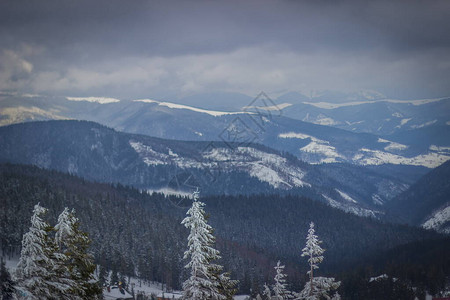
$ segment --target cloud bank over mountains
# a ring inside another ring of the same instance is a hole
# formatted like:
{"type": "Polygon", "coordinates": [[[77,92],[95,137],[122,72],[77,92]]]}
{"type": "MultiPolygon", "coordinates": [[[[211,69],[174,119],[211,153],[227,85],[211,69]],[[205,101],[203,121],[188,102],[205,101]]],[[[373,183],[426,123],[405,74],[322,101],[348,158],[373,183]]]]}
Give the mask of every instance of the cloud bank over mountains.
{"type": "Polygon", "coordinates": [[[450,94],[450,39],[446,38],[450,29],[450,3],[446,1],[346,1],[332,2],[318,1],[309,3],[290,1],[178,1],[169,3],[152,1],[31,1],[25,4],[7,0],[0,3],[0,90],[80,96],[143,97],[179,97],[202,92],[221,91],[238,92],[255,95],[262,90],[272,93],[295,90],[305,92],[324,89],[346,91],[365,89],[376,90],[392,97],[409,98],[438,97],[450,94]]]}

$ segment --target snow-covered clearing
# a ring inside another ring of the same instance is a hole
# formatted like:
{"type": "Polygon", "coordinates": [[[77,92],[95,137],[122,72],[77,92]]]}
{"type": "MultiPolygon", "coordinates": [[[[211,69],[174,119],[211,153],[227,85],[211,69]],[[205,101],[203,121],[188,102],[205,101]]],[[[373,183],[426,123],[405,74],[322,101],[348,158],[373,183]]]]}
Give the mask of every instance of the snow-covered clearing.
{"type": "Polygon", "coordinates": [[[360,207],[356,207],[350,204],[346,204],[339,202],[324,194],[322,194],[322,196],[328,203],[331,207],[337,208],[346,212],[348,212],[358,216],[371,217],[375,218],[377,213],[378,214],[381,212],[368,209],[365,209],[360,207]]]}
{"type": "Polygon", "coordinates": [[[358,202],[347,194],[337,189],[335,189],[339,194],[342,198],[349,202],[355,203],[359,203],[358,202]]]}
{"type": "Polygon", "coordinates": [[[409,147],[406,145],[394,142],[380,138],[378,138],[378,142],[381,143],[388,143],[388,144],[385,148],[384,146],[384,150],[389,151],[394,151],[399,150],[399,151],[407,149],[409,147]]]}
{"type": "Polygon", "coordinates": [[[317,154],[323,156],[318,163],[329,163],[338,162],[340,158],[341,160],[346,158],[343,155],[339,154],[334,146],[331,146],[329,142],[303,133],[287,132],[289,133],[283,133],[278,135],[279,138],[283,138],[310,139],[311,141],[309,144],[299,149],[302,152],[317,154]]]}

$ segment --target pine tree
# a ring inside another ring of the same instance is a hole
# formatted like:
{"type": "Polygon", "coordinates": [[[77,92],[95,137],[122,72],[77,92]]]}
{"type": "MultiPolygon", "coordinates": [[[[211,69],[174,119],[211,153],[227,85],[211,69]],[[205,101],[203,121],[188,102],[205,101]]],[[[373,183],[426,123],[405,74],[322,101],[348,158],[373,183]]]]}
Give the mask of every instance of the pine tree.
{"type": "MultiPolygon", "coordinates": [[[[219,283],[219,293],[223,295],[224,295],[226,300],[232,300],[234,295],[237,291],[236,286],[239,282],[236,280],[232,280],[229,273],[225,272],[220,274],[216,277],[219,283]]],[[[214,265],[213,269],[216,269],[216,272],[222,272],[223,267],[219,265],[214,265]]]]}
{"type": "Polygon", "coordinates": [[[313,221],[312,223],[311,221],[306,240],[306,246],[302,250],[302,256],[307,256],[310,269],[307,273],[310,279],[306,284],[303,290],[297,295],[296,299],[314,300],[325,299],[332,299],[337,300],[341,298],[337,292],[332,298],[329,296],[329,292],[335,290],[340,286],[340,282],[336,282],[334,278],[320,277],[314,277],[314,270],[319,268],[318,264],[322,262],[324,258],[322,255],[325,250],[320,247],[321,242],[315,233],[313,221]]]}
{"type": "Polygon", "coordinates": [[[12,300],[14,296],[15,292],[14,283],[5,265],[5,262],[3,261],[3,257],[1,257],[0,272],[0,299],[5,300],[12,300]]]}
{"type": "Polygon", "coordinates": [[[67,270],[63,263],[65,259],[64,255],[58,252],[58,248],[49,234],[53,229],[49,224],[42,219],[48,210],[38,204],[35,205],[31,219],[31,226],[29,230],[23,237],[21,255],[16,269],[17,287],[19,298],[22,297],[26,299],[69,299],[66,293],[73,285],[73,281],[66,276],[67,270]]]}
{"type": "Polygon", "coordinates": [[[55,237],[55,243],[59,246],[60,250],[65,256],[65,264],[67,268],[69,276],[74,282],[73,286],[71,288],[70,292],[76,299],[94,299],[101,294],[101,289],[94,277],[94,272],[96,267],[93,261],[93,257],[88,252],[88,248],[91,242],[87,234],[79,229],[80,223],[78,219],[75,215],[75,210],[69,211],[67,206],[59,216],[57,225],[55,227],[56,232],[55,237]]]}
{"type": "Polygon", "coordinates": [[[183,284],[183,290],[184,292],[183,299],[188,300],[206,299],[221,300],[231,299],[234,293],[234,286],[236,282],[229,279],[228,274],[221,274],[223,267],[212,262],[220,259],[220,254],[218,250],[214,249],[215,240],[212,227],[208,224],[205,217],[204,204],[198,200],[199,194],[195,191],[193,195],[194,199],[191,208],[187,211],[187,216],[181,223],[191,231],[188,237],[188,249],[184,254],[184,259],[191,259],[185,267],[191,270],[190,276],[183,284]]]}
{"type": "Polygon", "coordinates": [[[273,288],[274,294],[274,295],[273,299],[278,300],[292,299],[293,297],[292,292],[291,292],[286,288],[287,284],[286,283],[286,279],[284,279],[288,276],[283,273],[285,266],[280,264],[279,260],[276,266],[275,265],[276,274],[274,278],[275,283],[273,288]]]}
{"type": "Polygon", "coordinates": [[[272,298],[272,294],[270,289],[268,285],[266,284],[264,284],[264,287],[263,294],[266,300],[271,300],[272,298]]]}
{"type": "Polygon", "coordinates": [[[102,265],[100,265],[99,269],[99,273],[98,277],[100,286],[104,286],[108,284],[108,272],[104,266],[102,265]]]}

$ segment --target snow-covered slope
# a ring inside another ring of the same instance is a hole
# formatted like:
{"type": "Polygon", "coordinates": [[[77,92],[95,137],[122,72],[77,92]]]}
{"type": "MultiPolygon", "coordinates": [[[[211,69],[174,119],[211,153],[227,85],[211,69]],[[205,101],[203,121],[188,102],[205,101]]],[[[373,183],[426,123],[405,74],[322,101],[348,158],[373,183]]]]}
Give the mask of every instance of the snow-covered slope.
{"type": "MultiPolygon", "coordinates": [[[[313,98],[307,101],[302,100],[296,102],[292,105],[283,109],[283,115],[293,118],[317,124],[327,125],[356,132],[363,132],[384,135],[391,134],[406,130],[417,129],[437,125],[446,125],[450,118],[450,97],[430,99],[423,99],[403,100],[383,98],[381,99],[370,99],[363,97],[363,98],[351,100],[349,98],[345,101],[333,101],[333,98],[313,98]]],[[[282,97],[280,101],[285,101],[282,97]]]]}
{"type": "Polygon", "coordinates": [[[174,109],[181,109],[188,110],[196,112],[203,113],[214,116],[232,115],[246,113],[244,112],[230,112],[216,111],[203,109],[190,106],[184,105],[168,102],[162,102],[154,100],[148,99],[138,99],[133,102],[152,103],[174,109]]]}
{"type": "Polygon", "coordinates": [[[423,99],[413,100],[409,100],[387,99],[383,99],[367,101],[356,101],[341,103],[319,102],[302,102],[305,104],[311,105],[319,108],[328,109],[334,109],[342,107],[362,105],[367,104],[371,104],[379,102],[397,103],[402,104],[411,104],[415,106],[425,105],[426,104],[440,101],[448,99],[448,97],[443,98],[423,99]]]}
{"type": "Polygon", "coordinates": [[[439,232],[450,234],[450,205],[447,205],[447,206],[441,209],[434,212],[430,218],[425,221],[422,225],[423,228],[428,229],[433,229],[439,232]]]}
{"type": "Polygon", "coordinates": [[[404,181],[350,165],[334,166],[307,164],[293,157],[262,145],[218,142],[188,142],[162,139],[139,135],[121,133],[91,122],[71,121],[51,121],[19,124],[0,128],[0,161],[38,165],[36,166],[68,172],[93,180],[107,182],[118,182],[135,186],[143,190],[168,192],[180,194],[189,193],[191,188],[198,186],[207,194],[219,194],[290,193],[309,196],[320,201],[326,201],[324,195],[342,204],[339,208],[361,215],[373,215],[365,210],[377,210],[408,186],[404,181]],[[373,196],[379,202],[374,204],[373,196]]]}
{"type": "Polygon", "coordinates": [[[18,123],[25,122],[43,120],[60,120],[67,119],[69,118],[59,115],[59,111],[55,109],[51,110],[45,110],[35,106],[25,107],[27,106],[18,106],[16,107],[8,107],[1,109],[0,122],[0,126],[18,123]]]}
{"type": "Polygon", "coordinates": [[[450,161],[449,161],[429,172],[421,178],[408,189],[393,199],[387,206],[388,210],[392,213],[394,218],[399,219],[404,222],[415,225],[421,226],[427,229],[434,229],[441,232],[450,233],[450,161]]]}
{"type": "Polygon", "coordinates": [[[119,99],[98,97],[69,97],[65,98],[0,96],[0,125],[33,120],[58,119],[80,119],[98,122],[122,131],[172,139],[202,141],[240,142],[245,145],[251,142],[260,143],[280,151],[288,152],[307,162],[316,164],[325,163],[345,162],[358,165],[378,165],[387,164],[435,167],[450,159],[450,152],[445,149],[450,147],[450,136],[447,125],[439,125],[448,112],[445,108],[450,102],[444,99],[434,100],[420,100],[399,104],[395,101],[379,101],[350,106],[342,106],[332,109],[326,109],[302,103],[292,104],[284,101],[277,104],[272,101],[265,106],[261,103],[254,103],[246,107],[246,111],[221,111],[150,99],[143,99],[132,101],[119,101],[119,99]],[[360,134],[334,128],[342,126],[346,129],[351,129],[355,126],[364,126],[381,118],[395,120],[395,125],[416,129],[406,131],[394,136],[381,136],[370,134],[360,134]],[[421,119],[416,116],[407,115],[403,106],[426,108],[427,116],[421,119]],[[372,105],[401,105],[401,109],[382,106],[381,108],[365,107],[372,105]],[[359,111],[340,111],[340,109],[358,107],[359,111]],[[431,121],[439,120],[428,126],[421,126],[431,121]],[[434,108],[429,108],[430,104],[439,106],[434,108]],[[303,118],[306,122],[294,119],[303,118]]]}
{"type": "Polygon", "coordinates": [[[190,168],[216,170],[226,171],[227,170],[242,171],[260,180],[269,184],[275,188],[287,188],[311,186],[302,180],[306,172],[299,167],[288,163],[287,159],[279,155],[262,151],[252,147],[238,147],[235,149],[231,149],[223,145],[217,147],[213,147],[201,153],[201,157],[191,157],[181,156],[169,149],[167,153],[163,153],[153,150],[151,145],[147,145],[143,143],[132,140],[130,140],[130,144],[139,155],[145,164],[150,166],[163,165],[175,165],[179,168],[184,169],[190,168]]]}
{"type": "Polygon", "coordinates": [[[378,165],[387,164],[402,165],[423,166],[429,168],[434,168],[442,164],[450,159],[450,152],[447,147],[440,147],[433,145],[429,147],[428,151],[422,154],[416,155],[410,155],[404,154],[410,146],[380,138],[376,141],[383,146],[371,146],[355,149],[349,156],[347,151],[339,151],[337,142],[335,147],[332,142],[314,137],[307,134],[295,132],[280,133],[278,137],[282,139],[298,139],[307,141],[308,144],[298,149],[300,158],[312,163],[350,162],[359,165],[378,165]]]}
{"type": "Polygon", "coordinates": [[[115,103],[120,102],[120,100],[115,98],[105,97],[66,97],[67,100],[72,101],[84,101],[89,102],[102,104],[115,103]]]}

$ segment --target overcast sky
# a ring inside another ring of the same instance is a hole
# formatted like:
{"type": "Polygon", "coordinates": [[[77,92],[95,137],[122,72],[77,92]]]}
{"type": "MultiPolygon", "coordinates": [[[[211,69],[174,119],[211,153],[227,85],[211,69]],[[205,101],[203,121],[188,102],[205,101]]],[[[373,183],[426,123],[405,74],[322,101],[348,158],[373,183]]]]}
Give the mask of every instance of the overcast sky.
{"type": "Polygon", "coordinates": [[[0,90],[57,95],[84,96],[106,96],[122,98],[143,97],[161,99],[217,91],[240,92],[252,96],[263,90],[270,95],[277,95],[286,91],[336,90],[340,91],[375,90],[392,97],[411,98],[450,96],[450,1],[263,1],[188,1],[134,1],[130,0],[46,1],[0,0],[0,90]]]}

